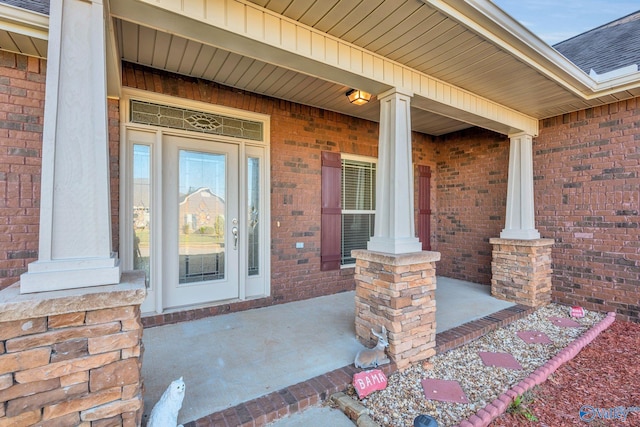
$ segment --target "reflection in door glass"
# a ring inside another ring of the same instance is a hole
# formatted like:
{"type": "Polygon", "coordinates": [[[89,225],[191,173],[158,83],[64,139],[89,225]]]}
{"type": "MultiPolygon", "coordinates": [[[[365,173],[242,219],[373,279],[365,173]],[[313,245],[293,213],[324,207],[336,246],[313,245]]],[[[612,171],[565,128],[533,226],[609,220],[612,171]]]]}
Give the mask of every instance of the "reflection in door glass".
{"type": "Polygon", "coordinates": [[[248,180],[248,235],[248,276],[254,276],[259,274],[259,224],[259,202],[260,198],[259,163],[260,159],[256,158],[248,158],[248,180]]]}
{"type": "Polygon", "coordinates": [[[225,155],[180,150],[179,157],[179,284],[224,279],[225,275],[225,226],[226,174],[225,170],[226,160],[225,155]]]}
{"type": "Polygon", "coordinates": [[[146,145],[133,144],[133,198],[132,202],[133,208],[133,242],[134,246],[133,251],[133,270],[145,270],[145,281],[148,288],[150,281],[150,231],[151,218],[150,203],[151,199],[150,168],[150,147],[146,145]]]}

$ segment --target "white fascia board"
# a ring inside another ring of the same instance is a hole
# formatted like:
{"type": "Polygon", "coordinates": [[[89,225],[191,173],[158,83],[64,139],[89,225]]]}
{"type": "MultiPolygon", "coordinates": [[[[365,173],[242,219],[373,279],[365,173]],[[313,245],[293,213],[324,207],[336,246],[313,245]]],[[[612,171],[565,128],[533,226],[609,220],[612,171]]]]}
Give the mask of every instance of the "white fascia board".
{"type": "Polygon", "coordinates": [[[0,3],[0,29],[30,37],[48,41],[49,25],[49,17],[46,15],[2,3],[0,3]]]}
{"type": "Polygon", "coordinates": [[[576,65],[529,30],[489,0],[420,0],[438,10],[534,68],[566,89],[586,100],[593,99],[631,89],[640,87],[640,73],[624,76],[599,83],[576,65]]]}

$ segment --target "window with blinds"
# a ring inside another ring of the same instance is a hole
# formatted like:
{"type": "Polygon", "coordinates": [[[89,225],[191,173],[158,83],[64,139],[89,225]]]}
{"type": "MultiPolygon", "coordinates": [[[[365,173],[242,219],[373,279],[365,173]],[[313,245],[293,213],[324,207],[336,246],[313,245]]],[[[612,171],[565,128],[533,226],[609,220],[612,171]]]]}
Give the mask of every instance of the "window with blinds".
{"type": "Polygon", "coordinates": [[[355,249],[366,249],[367,243],[374,232],[376,177],[376,163],[342,158],[342,180],[341,184],[342,204],[342,228],[341,251],[341,265],[355,264],[355,259],[351,257],[351,251],[355,249]]]}

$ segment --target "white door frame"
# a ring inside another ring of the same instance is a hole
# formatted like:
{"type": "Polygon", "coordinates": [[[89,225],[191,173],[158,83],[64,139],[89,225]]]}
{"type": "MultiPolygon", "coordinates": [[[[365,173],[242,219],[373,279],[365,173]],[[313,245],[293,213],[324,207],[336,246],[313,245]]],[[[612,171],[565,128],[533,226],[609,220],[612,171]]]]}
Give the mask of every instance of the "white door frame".
{"type": "MultiPolygon", "coordinates": [[[[150,225],[152,230],[162,230],[163,225],[162,208],[163,199],[162,188],[162,143],[163,135],[171,135],[208,140],[238,145],[239,159],[240,216],[246,219],[248,214],[246,205],[247,171],[246,165],[249,158],[258,158],[260,163],[260,178],[261,182],[259,208],[261,226],[259,237],[260,245],[259,274],[250,278],[247,274],[247,256],[240,256],[239,275],[239,300],[270,296],[270,241],[270,116],[196,101],[187,100],[135,89],[123,88],[120,104],[121,143],[120,148],[120,259],[124,270],[133,269],[133,206],[132,202],[133,168],[131,151],[134,143],[141,143],[149,146],[151,150],[151,206],[152,212],[150,225]],[[134,123],[130,119],[130,103],[131,99],[141,101],[262,123],[262,140],[258,141],[228,136],[134,123]],[[138,137],[130,140],[132,133],[138,137]]],[[[153,282],[148,289],[148,296],[142,306],[143,313],[162,313],[167,305],[163,301],[161,289],[157,289],[162,281],[162,265],[163,233],[156,232],[150,243],[152,254],[151,270],[150,274],[153,282]]],[[[240,234],[240,247],[248,248],[247,232],[240,234]]]]}

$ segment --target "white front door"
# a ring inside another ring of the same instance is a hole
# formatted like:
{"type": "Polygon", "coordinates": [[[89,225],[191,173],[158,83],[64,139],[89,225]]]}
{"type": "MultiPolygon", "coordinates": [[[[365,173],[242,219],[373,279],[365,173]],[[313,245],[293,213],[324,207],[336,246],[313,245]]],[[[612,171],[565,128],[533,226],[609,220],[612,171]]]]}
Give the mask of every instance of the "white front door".
{"type": "Polygon", "coordinates": [[[236,298],[240,297],[239,284],[239,252],[241,219],[239,213],[239,158],[237,145],[197,139],[181,136],[163,135],[163,222],[162,226],[164,247],[162,257],[164,269],[162,280],[164,307],[176,307],[236,298]]]}

